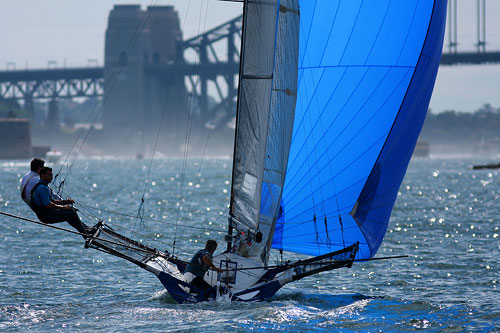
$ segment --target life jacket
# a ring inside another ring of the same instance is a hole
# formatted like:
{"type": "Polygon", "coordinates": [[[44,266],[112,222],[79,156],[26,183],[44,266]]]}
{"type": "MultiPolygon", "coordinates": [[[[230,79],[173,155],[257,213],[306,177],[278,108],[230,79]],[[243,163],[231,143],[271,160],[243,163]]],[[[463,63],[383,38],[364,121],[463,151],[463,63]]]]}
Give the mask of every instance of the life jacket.
{"type": "Polygon", "coordinates": [[[206,255],[208,255],[210,259],[212,259],[212,255],[210,253],[207,249],[202,249],[197,252],[193,257],[189,263],[186,268],[186,272],[190,272],[194,275],[201,278],[205,275],[209,268],[209,267],[204,264],[202,258],[206,255]]]}
{"type": "Polygon", "coordinates": [[[35,177],[39,175],[35,173],[28,178],[24,184],[21,184],[20,191],[21,198],[27,205],[31,207],[30,204],[31,197],[31,193],[27,194],[25,198],[23,195],[24,191],[29,182],[35,177]]]}
{"type": "Polygon", "coordinates": [[[31,209],[35,212],[38,217],[43,216],[50,210],[42,205],[38,205],[34,204],[33,199],[34,194],[36,190],[40,185],[44,185],[47,186],[45,183],[40,181],[34,186],[30,194],[30,199],[29,204],[31,209]]]}

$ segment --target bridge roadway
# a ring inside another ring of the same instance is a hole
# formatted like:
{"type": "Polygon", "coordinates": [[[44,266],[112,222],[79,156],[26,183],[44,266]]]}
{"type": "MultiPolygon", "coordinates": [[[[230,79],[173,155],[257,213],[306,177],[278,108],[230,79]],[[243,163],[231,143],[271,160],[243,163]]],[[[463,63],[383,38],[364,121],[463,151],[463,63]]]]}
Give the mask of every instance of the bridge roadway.
{"type": "MultiPolygon", "coordinates": [[[[0,71],[0,98],[7,99],[22,100],[28,97],[35,99],[58,98],[88,97],[95,96],[102,96],[104,89],[104,67],[87,68],[44,69],[0,71]]],[[[212,79],[220,75],[226,76],[235,75],[239,72],[239,63],[222,63],[220,62],[202,65],[185,63],[176,65],[152,66],[145,67],[144,70],[147,74],[163,80],[170,80],[171,75],[193,77],[191,76],[202,75],[207,78],[212,79]]]]}
{"type": "Polygon", "coordinates": [[[441,60],[441,65],[475,65],[496,64],[500,64],[500,51],[490,51],[486,52],[465,52],[447,53],[443,53],[441,60]]]}
{"type": "Polygon", "coordinates": [[[5,82],[38,81],[42,80],[45,81],[64,80],[87,79],[99,79],[104,77],[104,71],[103,67],[84,67],[80,68],[47,69],[19,70],[0,71],[0,82],[5,82]]]}
{"type": "Polygon", "coordinates": [[[100,96],[103,94],[104,82],[104,70],[101,66],[91,68],[78,68],[21,70],[0,71],[0,98],[9,99],[31,101],[34,99],[43,99],[66,98],[83,97],[100,96]]]}
{"type": "MultiPolygon", "coordinates": [[[[14,70],[0,71],[0,98],[21,100],[29,96],[34,99],[53,98],[68,98],[79,97],[102,96],[104,88],[104,67],[82,67],[80,68],[46,69],[20,70],[14,70]]],[[[219,75],[228,76],[237,74],[239,70],[239,64],[234,62],[220,62],[216,63],[206,63],[202,65],[185,63],[175,65],[151,66],[143,68],[147,74],[162,79],[170,78],[172,74],[186,77],[190,77],[201,74],[205,77],[212,79],[219,75]]],[[[470,52],[442,53],[441,65],[445,66],[454,65],[467,65],[500,64],[500,51],[494,52],[470,52]]]]}

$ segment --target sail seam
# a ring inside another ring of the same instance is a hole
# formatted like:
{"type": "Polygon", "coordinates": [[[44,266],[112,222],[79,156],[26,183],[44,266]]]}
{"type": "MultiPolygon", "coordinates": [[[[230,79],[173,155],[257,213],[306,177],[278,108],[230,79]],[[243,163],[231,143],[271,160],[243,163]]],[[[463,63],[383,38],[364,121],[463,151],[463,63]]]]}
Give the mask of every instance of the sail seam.
{"type": "MultiPolygon", "coordinates": [[[[401,111],[406,99],[408,92],[412,86],[412,83],[415,77],[416,70],[418,67],[422,59],[424,49],[427,41],[434,16],[434,11],[436,7],[436,1],[434,1],[432,11],[430,16],[429,23],[424,41],[421,48],[420,54],[411,79],[407,89],[404,97],[403,97],[401,105],[398,111],[384,143],[370,173],[368,175],[367,180],[369,179],[373,172],[386,146],[388,140],[393,130],[401,111]]],[[[362,234],[365,235],[365,233],[362,227],[355,217],[352,218],[358,226],[362,234]]],[[[372,254],[373,250],[369,244],[370,253],[371,251],[370,256],[374,255],[372,254]]],[[[360,198],[359,196],[357,202],[360,198]]],[[[363,193],[363,191],[359,194],[363,193]]]]}
{"type": "MultiPolygon", "coordinates": [[[[264,155],[262,161],[262,170],[263,168],[262,178],[258,187],[258,191],[257,196],[258,196],[257,207],[257,219],[256,224],[257,230],[260,230],[261,219],[260,218],[260,214],[262,202],[262,192],[264,180],[264,171],[266,163],[266,157],[267,151],[268,139],[270,128],[270,123],[272,100],[272,89],[274,82],[274,72],[276,68],[276,57],[278,34],[279,30],[280,14],[280,0],[277,0],[276,6],[276,15],[274,35],[273,62],[272,71],[271,70],[270,81],[271,92],[269,95],[269,106],[267,114],[267,121],[266,125],[267,127],[266,134],[263,139],[263,149],[262,154],[264,155]]],[[[270,234],[266,242],[274,236],[270,234]]],[[[266,257],[262,260],[267,264],[266,257]]],[[[266,246],[265,246],[263,251],[267,251],[266,246]]]]}
{"type": "Polygon", "coordinates": [[[363,65],[357,64],[348,64],[342,65],[338,64],[340,65],[321,65],[315,66],[299,67],[299,70],[316,69],[337,68],[395,68],[414,69],[415,67],[416,66],[402,65],[369,65],[361,64],[363,65]]]}
{"type": "MultiPolygon", "coordinates": [[[[353,98],[354,92],[358,89],[361,84],[361,82],[369,71],[366,71],[362,78],[361,78],[352,94],[349,97],[342,106],[337,115],[336,118],[331,121],[327,128],[328,131],[337,120],[340,114],[345,108],[348,102],[353,98]]],[[[371,95],[368,96],[366,100],[358,111],[358,112],[355,116],[358,114],[370,99],[380,87],[380,86],[387,76],[389,72],[388,70],[373,91],[371,95]]],[[[328,101],[318,117],[318,120],[313,124],[315,125],[311,128],[315,128],[319,122],[323,114],[327,109],[327,107],[336,90],[337,86],[328,99],[328,101]]],[[[343,132],[347,128],[346,127],[339,133],[338,133],[336,137],[331,143],[332,144],[337,141],[343,132]]],[[[305,147],[306,143],[305,141],[304,144],[300,147],[300,151],[305,147]]],[[[304,161],[299,167],[300,169],[305,163],[304,161]]],[[[311,156],[309,152],[306,158],[307,159],[311,156]]],[[[341,80],[339,80],[338,86],[343,78],[345,76],[342,76],[341,80]]],[[[307,138],[306,142],[312,134],[310,133],[307,138]]],[[[326,132],[325,133],[318,139],[322,139],[326,132]]],[[[296,156],[292,164],[293,165],[297,158],[296,156]]],[[[306,112],[309,108],[309,104],[306,110],[306,112]]],[[[382,106],[388,101],[386,100],[382,106]]],[[[396,89],[399,85],[394,88],[396,89]]],[[[335,154],[334,158],[337,156],[335,154]]],[[[296,179],[294,177],[292,180],[296,179]]]]}
{"type": "Polygon", "coordinates": [[[271,80],[273,79],[273,75],[257,75],[245,74],[241,76],[243,77],[241,78],[246,79],[258,79],[271,80]]]}

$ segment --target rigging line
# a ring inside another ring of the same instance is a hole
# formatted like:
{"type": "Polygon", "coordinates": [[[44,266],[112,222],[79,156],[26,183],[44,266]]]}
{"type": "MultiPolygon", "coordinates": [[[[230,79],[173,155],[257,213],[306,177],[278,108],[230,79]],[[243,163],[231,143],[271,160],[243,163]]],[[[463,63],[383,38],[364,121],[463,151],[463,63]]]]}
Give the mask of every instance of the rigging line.
{"type": "MultiPolygon", "coordinates": [[[[140,32],[144,26],[148,16],[149,16],[149,12],[147,10],[142,17],[134,32],[125,49],[125,58],[135,44],[140,32]]],[[[82,147],[88,136],[91,130],[94,126],[97,119],[102,110],[102,108],[105,103],[106,99],[104,97],[103,100],[97,102],[89,115],[85,124],[88,124],[93,114],[97,110],[99,110],[92,123],[83,142],[82,143],[82,147]]],[[[54,178],[54,183],[68,160],[71,153],[75,147],[85,127],[82,127],[79,132],[76,139],[75,139],[71,148],[62,164],[60,169],[54,178]]],[[[118,77],[123,69],[122,65],[117,72],[115,69],[112,73],[109,83],[105,83],[104,89],[107,88],[108,84],[110,85],[110,91],[113,89],[118,77]]],[[[80,152],[81,147],[71,164],[71,166],[73,165],[80,152]]],[[[154,0],[149,4],[152,6],[157,2],[154,0]]],[[[71,168],[67,171],[69,172],[71,168]]]]}
{"type": "MultiPolygon", "coordinates": [[[[92,130],[93,129],[96,122],[103,109],[103,107],[106,101],[105,97],[103,101],[104,102],[102,102],[96,115],[95,116],[91,126],[89,128],[77,152],[76,153],[74,158],[71,164],[70,164],[66,175],[61,183],[62,185],[65,182],[67,177],[69,176],[73,166],[77,159],[80,153],[92,130]]],[[[112,89],[114,86],[117,80],[116,79],[121,72],[123,68],[124,67],[120,67],[120,68],[117,75],[115,75],[115,78],[112,84],[110,89],[112,89]]]]}
{"type": "Polygon", "coordinates": [[[131,249],[136,251],[143,252],[150,254],[154,253],[155,254],[157,253],[149,251],[140,248],[134,247],[129,246],[124,244],[112,241],[97,237],[92,237],[87,234],[85,234],[65,228],[60,227],[50,224],[48,224],[34,220],[15,215],[0,211],[0,214],[3,215],[17,219],[37,224],[41,225],[55,229],[67,232],[74,234],[83,236],[90,237],[94,240],[97,240],[105,242],[123,247],[131,249]]]}
{"type": "MultiPolygon", "coordinates": [[[[134,234],[150,241],[152,241],[160,243],[164,245],[168,245],[168,243],[157,238],[153,238],[150,236],[146,235],[136,232],[134,232],[134,234]]],[[[131,229],[127,228],[115,223],[110,222],[106,222],[106,225],[111,225],[116,228],[121,229],[128,231],[132,231],[131,229]]]]}
{"type": "MultiPolygon", "coordinates": [[[[94,207],[80,203],[75,201],[76,204],[80,206],[85,207],[89,209],[97,210],[125,217],[131,218],[135,218],[137,216],[117,212],[100,208],[94,207]]],[[[171,225],[175,225],[175,223],[166,221],[159,220],[148,218],[144,218],[145,221],[155,222],[165,224],[171,225]]],[[[206,230],[206,229],[202,227],[191,226],[187,226],[185,227],[195,229],[202,230],[206,230]]],[[[220,229],[208,229],[208,231],[221,232],[225,232],[225,230],[220,229]]]]}
{"type": "MultiPolygon", "coordinates": [[[[225,211],[221,214],[219,214],[215,220],[211,223],[216,223],[219,219],[227,213],[229,209],[229,207],[227,207],[225,211]]],[[[188,248],[192,246],[192,244],[189,244],[181,250],[178,255],[180,256],[181,255],[185,253],[188,248]]],[[[207,226],[202,234],[210,230],[207,226]]],[[[224,233],[227,231],[223,230],[225,231],[217,231],[220,232],[224,233]]],[[[200,236],[199,234],[198,236],[200,236]]]]}
{"type": "MultiPolygon", "coordinates": [[[[337,260],[325,261],[306,263],[308,262],[300,262],[300,261],[290,264],[280,265],[266,266],[266,269],[273,268],[277,268],[286,267],[291,268],[299,266],[310,266],[323,265],[340,263],[345,262],[360,262],[369,261],[384,260],[404,258],[408,258],[408,255],[402,255],[398,256],[393,256],[373,258],[364,259],[344,260],[337,260]]],[[[256,266],[254,267],[250,267],[231,269],[225,271],[239,271],[252,270],[263,269],[263,267],[256,266]]]]}
{"type": "MultiPolygon", "coordinates": [[[[210,123],[209,129],[206,140],[205,139],[205,144],[200,162],[200,163],[197,174],[199,179],[201,176],[201,171],[205,157],[207,149],[211,134],[214,128],[214,125],[217,108],[213,106],[213,111],[210,123]]],[[[224,77],[228,77],[230,75],[229,72],[229,68],[227,65],[225,69],[224,77]]],[[[188,201],[189,202],[192,198],[196,189],[196,186],[191,193],[191,195],[188,201]]],[[[228,55],[228,57],[233,55],[228,55]]]]}
{"type": "MultiPolygon", "coordinates": [[[[175,226],[173,245],[172,254],[175,254],[175,249],[178,227],[179,218],[181,209],[186,170],[187,159],[189,151],[189,146],[191,135],[192,126],[194,111],[194,93],[190,102],[190,106],[188,112],[188,118],[184,147],[184,153],[183,162],[179,192],[179,204],[177,208],[176,227],[175,226]]],[[[201,76],[199,75],[201,64],[201,48],[200,49],[197,61],[196,72],[198,78],[198,82],[201,82],[201,76]]],[[[201,26],[203,9],[203,1],[200,7],[199,22],[197,35],[200,35],[201,26]]],[[[208,13],[208,7],[209,1],[207,0],[205,10],[205,15],[203,29],[205,32],[208,13]]],[[[199,42],[201,46],[202,41],[200,40],[199,42]]]]}
{"type": "MultiPolygon", "coordinates": [[[[99,221],[103,221],[101,218],[94,214],[92,212],[90,209],[84,207],[85,211],[89,214],[86,214],[80,210],[79,209],[80,215],[84,216],[88,219],[90,220],[95,219],[99,221]],[[90,218],[89,216],[90,214],[90,218]]],[[[163,243],[162,241],[158,240],[155,238],[151,238],[148,236],[137,233],[135,233],[135,234],[151,241],[157,241],[161,243],[163,243]]],[[[129,231],[130,230],[126,228],[114,223],[108,222],[106,222],[106,224],[115,226],[116,227],[129,231]]]]}
{"type": "MultiPolygon", "coordinates": [[[[161,243],[165,245],[169,245],[166,242],[162,241],[155,237],[148,236],[134,231],[128,228],[122,226],[116,223],[111,223],[113,222],[106,221],[106,225],[111,225],[117,228],[128,231],[137,236],[141,237],[150,241],[155,242],[161,243]]],[[[104,220],[100,218],[91,212],[91,210],[87,208],[88,209],[84,209],[90,214],[86,214],[79,210],[80,214],[90,220],[93,218],[99,221],[103,221],[104,220]]],[[[223,232],[225,231],[219,230],[219,232],[223,232]]],[[[131,216],[132,218],[135,216],[131,216]]]]}
{"type": "MultiPolygon", "coordinates": [[[[92,213],[93,212],[86,208],[84,208],[87,213],[93,217],[89,218],[89,216],[80,211],[80,213],[91,220],[93,218],[99,221],[100,220],[101,220],[98,216],[92,213]]],[[[59,194],[66,194],[63,192],[61,193],[59,194]]],[[[77,202],[73,200],[76,205],[77,202]]],[[[50,184],[48,185],[51,187],[53,187],[50,184]]]]}
{"type": "MultiPolygon", "coordinates": [[[[90,212],[90,210],[96,210],[106,212],[112,214],[130,218],[135,218],[136,216],[105,209],[104,208],[94,207],[75,200],[74,200],[76,205],[79,206],[83,207],[90,214],[96,219],[98,220],[102,220],[101,218],[93,213],[90,212]]],[[[209,229],[202,227],[190,226],[186,226],[186,228],[188,228],[207,231],[220,232],[225,232],[225,230],[219,229],[209,229]]],[[[144,218],[144,220],[159,223],[173,225],[176,223],[165,221],[148,218],[144,218]]],[[[225,213],[224,211],[223,214],[225,213]]]]}
{"type": "MultiPolygon", "coordinates": [[[[197,174],[199,179],[201,176],[201,171],[209,141],[210,137],[211,134],[214,127],[214,124],[216,112],[216,108],[214,107],[211,121],[204,148],[197,174]]],[[[221,214],[219,214],[219,215],[213,223],[214,223],[229,210],[228,206],[225,211],[221,214]]],[[[192,199],[194,194],[194,191],[196,191],[196,186],[191,193],[191,195],[188,201],[189,203],[192,199]]],[[[224,74],[228,75],[229,70],[226,67],[226,73],[224,74]]],[[[189,225],[185,225],[184,227],[190,227],[189,225]]],[[[204,233],[205,232],[210,229],[205,229],[204,233]]],[[[227,231],[223,231],[221,232],[225,232],[227,231]]],[[[179,253],[182,254],[183,252],[179,253]]],[[[186,249],[182,250],[183,251],[186,249]]]]}
{"type": "Polygon", "coordinates": [[[78,215],[84,216],[86,219],[91,220],[92,220],[97,217],[93,216],[92,215],[91,213],[87,213],[87,214],[79,210],[77,211],[81,214],[78,215]]]}
{"type": "MultiPolygon", "coordinates": [[[[175,69],[180,55],[176,54],[169,83],[167,89],[163,103],[161,116],[160,121],[156,135],[155,142],[152,154],[150,160],[147,174],[141,199],[141,203],[138,209],[138,214],[135,221],[133,229],[134,231],[139,217],[143,221],[144,217],[141,213],[141,207],[144,214],[144,199],[147,188],[149,184],[149,179],[155,154],[156,152],[160,134],[164,118],[167,108],[167,103],[169,98],[170,90],[175,80],[175,69]]],[[[184,31],[188,13],[189,13],[191,2],[191,0],[189,0],[188,3],[182,29],[181,31],[184,31]]],[[[176,51],[179,52],[179,50],[176,51]]]]}

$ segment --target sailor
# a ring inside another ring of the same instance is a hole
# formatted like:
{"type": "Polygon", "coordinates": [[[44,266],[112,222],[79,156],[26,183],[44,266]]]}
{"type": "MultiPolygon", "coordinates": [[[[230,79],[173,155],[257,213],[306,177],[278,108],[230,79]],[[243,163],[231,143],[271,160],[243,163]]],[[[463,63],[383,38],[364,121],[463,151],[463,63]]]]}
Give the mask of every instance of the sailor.
{"type": "MultiPolygon", "coordinates": [[[[22,179],[21,182],[20,192],[22,200],[30,207],[30,201],[31,197],[30,196],[31,192],[35,185],[39,182],[40,178],[40,171],[44,166],[45,163],[43,159],[35,158],[30,162],[30,167],[31,171],[25,174],[22,179]]],[[[51,196],[53,200],[62,200],[62,198],[56,194],[51,192],[51,196]]]]}
{"type": "Polygon", "coordinates": [[[217,242],[214,240],[207,240],[205,247],[205,249],[200,250],[194,255],[189,263],[186,268],[185,277],[186,281],[191,284],[195,287],[205,291],[213,287],[205,281],[204,277],[208,270],[210,268],[218,272],[222,272],[223,270],[215,266],[212,261],[212,257],[217,247],[217,242]]]}
{"type": "Polygon", "coordinates": [[[79,218],[78,215],[72,205],[73,200],[56,200],[52,199],[50,190],[48,185],[52,180],[53,177],[52,168],[46,167],[42,167],[40,171],[40,181],[35,185],[31,191],[30,200],[30,206],[41,222],[49,224],[62,222],[66,221],[79,232],[83,234],[87,234],[91,232],[91,228],[87,227],[79,218]]]}
{"type": "Polygon", "coordinates": [[[44,166],[44,161],[38,158],[34,158],[30,163],[30,167],[31,171],[24,175],[21,181],[21,197],[24,202],[29,205],[30,199],[30,195],[31,191],[35,185],[39,182],[40,178],[39,177],[40,171],[44,166]]]}

